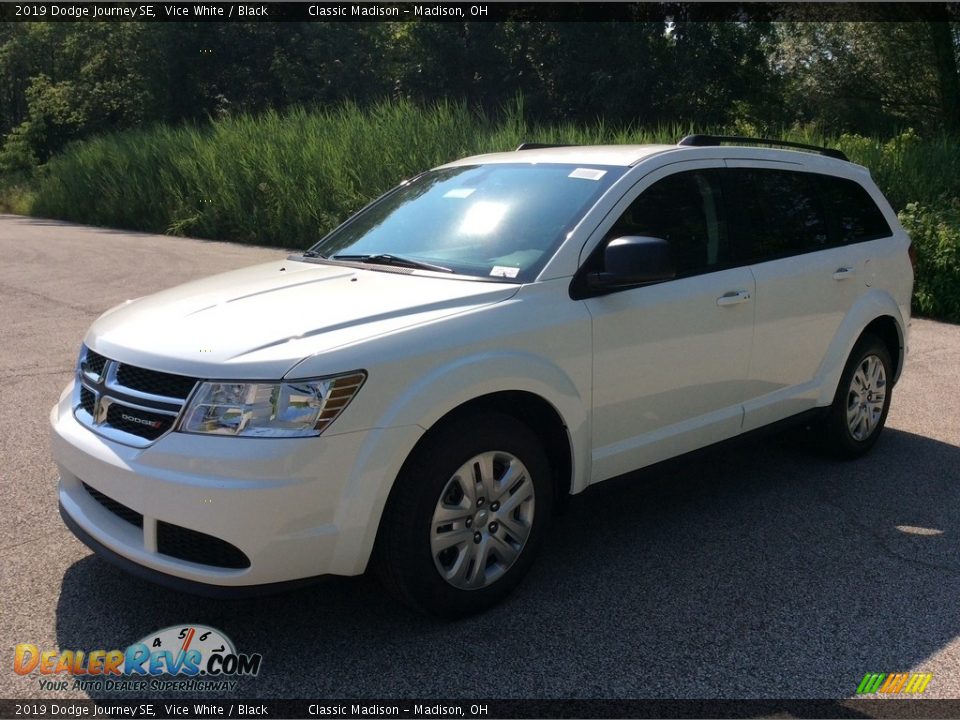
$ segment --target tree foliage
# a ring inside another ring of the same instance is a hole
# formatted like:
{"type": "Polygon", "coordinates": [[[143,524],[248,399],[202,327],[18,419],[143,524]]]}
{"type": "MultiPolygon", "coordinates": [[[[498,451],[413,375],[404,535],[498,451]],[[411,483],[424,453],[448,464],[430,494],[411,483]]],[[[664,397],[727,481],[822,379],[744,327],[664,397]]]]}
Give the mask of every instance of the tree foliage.
{"type": "Polygon", "coordinates": [[[774,67],[788,80],[785,101],[796,120],[819,123],[838,130],[887,135],[907,126],[931,130],[960,131],[960,99],[957,95],[957,39],[948,22],[834,22],[830,23],[787,23],[778,28],[779,41],[774,54],[774,67]]]}
{"type": "Polygon", "coordinates": [[[367,107],[387,99],[419,102],[457,101],[496,119],[522,95],[524,111],[532,122],[593,122],[599,120],[616,127],[674,123],[699,129],[736,126],[769,133],[795,125],[814,125],[830,131],[891,136],[902,128],[960,131],[960,79],[957,74],[958,32],[944,5],[942,22],[690,22],[587,22],[225,23],[0,23],[0,171],[41,164],[73,139],[156,123],[206,123],[209,119],[300,106],[332,107],[348,100],[367,107]]]}

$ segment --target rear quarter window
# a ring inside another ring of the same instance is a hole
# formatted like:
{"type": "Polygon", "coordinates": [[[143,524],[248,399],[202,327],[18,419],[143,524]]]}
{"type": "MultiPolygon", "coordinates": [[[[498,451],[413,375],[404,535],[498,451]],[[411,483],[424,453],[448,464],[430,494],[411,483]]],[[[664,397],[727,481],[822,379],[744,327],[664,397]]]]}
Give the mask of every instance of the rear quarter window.
{"type": "Polygon", "coordinates": [[[804,171],[761,168],[736,168],[728,170],[727,183],[734,205],[731,216],[737,226],[736,239],[737,256],[741,261],[760,262],[891,236],[892,232],[882,212],[866,189],[854,180],[825,174],[804,171]]]}
{"type": "Polygon", "coordinates": [[[835,244],[847,244],[891,236],[892,231],[883,214],[867,191],[858,183],[850,179],[820,174],[817,178],[835,244]]]}

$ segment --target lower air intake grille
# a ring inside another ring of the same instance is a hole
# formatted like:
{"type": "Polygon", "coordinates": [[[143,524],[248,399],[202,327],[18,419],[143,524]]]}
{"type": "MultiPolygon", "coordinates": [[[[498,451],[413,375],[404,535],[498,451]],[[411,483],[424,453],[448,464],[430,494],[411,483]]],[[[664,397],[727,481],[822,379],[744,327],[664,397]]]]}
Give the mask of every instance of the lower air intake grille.
{"type": "Polygon", "coordinates": [[[157,538],[158,552],[168,556],[192,562],[222,568],[242,569],[250,566],[250,561],[243,552],[231,544],[218,538],[199,532],[161,521],[157,522],[157,538]]]}
{"type": "Polygon", "coordinates": [[[90,496],[106,509],[118,517],[138,527],[143,528],[143,515],[116,501],[84,483],[83,486],[90,496]]]}

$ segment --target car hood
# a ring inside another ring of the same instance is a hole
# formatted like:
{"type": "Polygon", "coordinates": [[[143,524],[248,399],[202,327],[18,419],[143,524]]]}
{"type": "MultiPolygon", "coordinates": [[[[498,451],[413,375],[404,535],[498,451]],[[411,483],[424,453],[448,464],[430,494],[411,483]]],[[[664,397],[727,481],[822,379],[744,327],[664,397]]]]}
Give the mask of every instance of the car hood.
{"type": "MultiPolygon", "coordinates": [[[[279,379],[305,357],[504,300],[515,294],[520,285],[472,280],[287,260],[267,263],[206,278],[121,304],[105,313],[92,325],[85,339],[87,345],[102,355],[146,368],[206,378],[239,379],[279,379]]],[[[331,367],[331,372],[355,369],[331,367]]]]}

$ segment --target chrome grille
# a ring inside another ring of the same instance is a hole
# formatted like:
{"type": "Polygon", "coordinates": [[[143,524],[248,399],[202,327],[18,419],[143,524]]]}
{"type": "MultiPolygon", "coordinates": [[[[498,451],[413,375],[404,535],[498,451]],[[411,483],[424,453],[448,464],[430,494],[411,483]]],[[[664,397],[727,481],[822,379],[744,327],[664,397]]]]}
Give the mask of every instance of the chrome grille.
{"type": "Polygon", "coordinates": [[[194,378],[149,370],[126,364],[120,364],[117,369],[116,380],[119,385],[145,393],[173,398],[186,399],[192,390],[196,382],[194,378]]]}
{"type": "Polygon", "coordinates": [[[100,378],[106,363],[106,358],[88,349],[87,350],[81,361],[81,369],[93,378],[100,378]]]}
{"type": "Polygon", "coordinates": [[[80,391],[80,405],[86,412],[92,416],[94,415],[96,404],[96,397],[94,393],[85,387],[81,386],[80,391]]]}
{"type": "Polygon", "coordinates": [[[172,429],[197,381],[193,378],[146,369],[112,360],[83,346],[78,364],[76,390],[73,403],[75,418],[94,432],[115,441],[136,447],[146,447],[172,429]]]}

